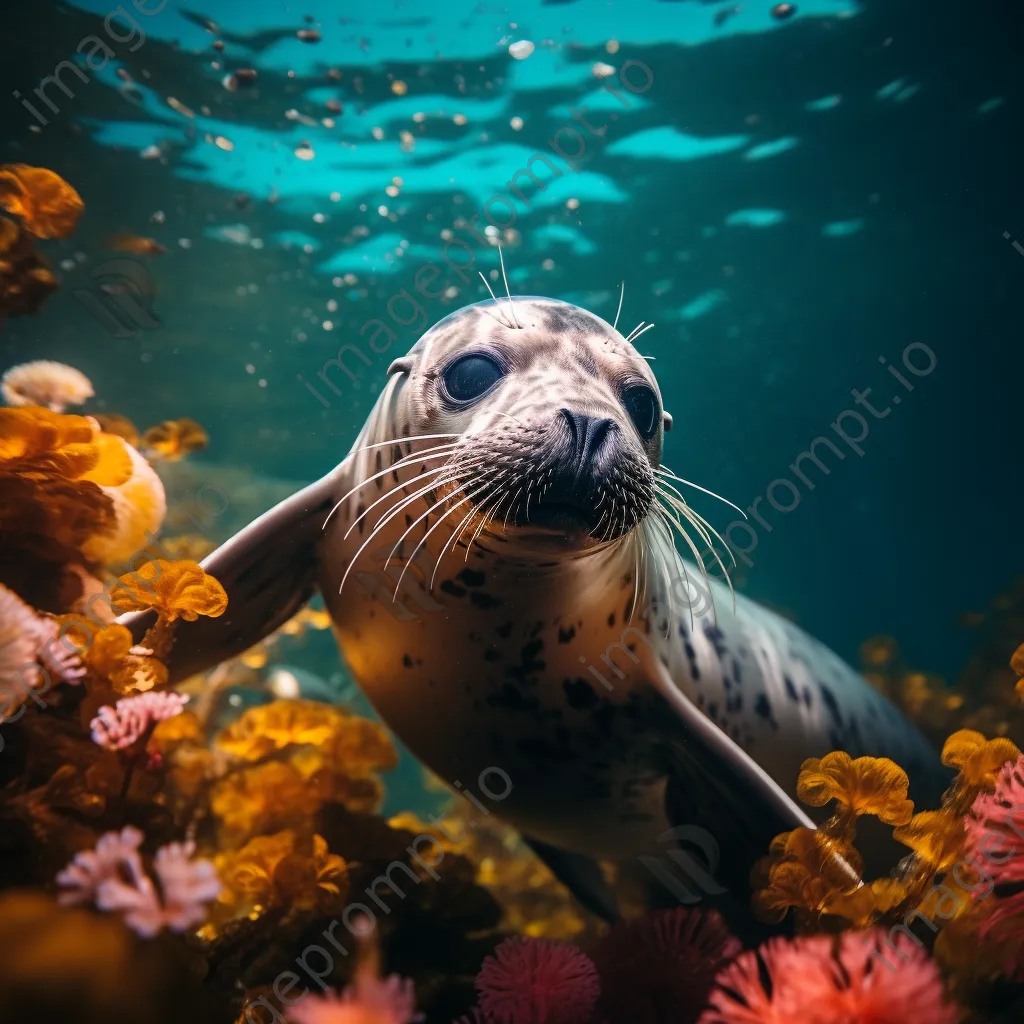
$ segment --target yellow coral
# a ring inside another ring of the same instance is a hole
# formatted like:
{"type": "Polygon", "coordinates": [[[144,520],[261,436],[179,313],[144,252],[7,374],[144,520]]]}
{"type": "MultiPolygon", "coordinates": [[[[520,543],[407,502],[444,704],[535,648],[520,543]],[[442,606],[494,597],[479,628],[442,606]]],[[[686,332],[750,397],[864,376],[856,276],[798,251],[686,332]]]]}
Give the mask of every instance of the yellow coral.
{"type": "Polygon", "coordinates": [[[898,841],[911,848],[931,871],[943,871],[954,864],[961,855],[965,835],[962,817],[949,814],[943,809],[936,811],[925,811],[914,815],[910,822],[895,829],[893,835],[898,841]]]}
{"type": "Polygon", "coordinates": [[[320,804],[300,772],[290,764],[272,761],[229,774],[217,782],[210,794],[210,809],[220,820],[229,836],[244,840],[260,832],[298,826],[301,822],[310,822],[320,804]]]}
{"type": "Polygon", "coordinates": [[[942,750],[942,761],[945,765],[958,768],[963,780],[968,786],[990,790],[994,787],[996,777],[1006,763],[1017,759],[1021,753],[1013,741],[1003,738],[988,740],[979,732],[965,729],[952,734],[947,740],[942,750]]]}
{"type": "Polygon", "coordinates": [[[74,188],[53,171],[21,164],[0,165],[0,205],[8,212],[21,218],[26,229],[39,238],[65,238],[72,234],[84,209],[84,203],[74,188]]]}
{"type": "Polygon", "coordinates": [[[119,587],[112,595],[112,602],[119,613],[154,609],[169,622],[182,618],[193,622],[200,616],[219,617],[227,608],[227,596],[221,584],[197,563],[186,560],[172,562],[158,559],[147,563],[137,570],[119,577],[119,587]]]}
{"type": "Polygon", "coordinates": [[[237,910],[285,907],[291,909],[322,909],[336,904],[347,890],[347,866],[340,856],[329,853],[326,840],[318,834],[304,840],[289,829],[276,834],[254,838],[234,854],[223,854],[216,859],[218,874],[225,884],[220,900],[237,910]]]}
{"type": "Polygon", "coordinates": [[[907,797],[909,781],[905,772],[891,760],[884,758],[861,757],[854,760],[845,751],[830,752],[822,759],[807,759],[801,767],[797,788],[797,797],[810,806],[820,807],[834,799],[855,815],[874,815],[887,824],[903,824],[910,820],[914,805],[907,797]]]}
{"type": "Polygon", "coordinates": [[[207,433],[196,421],[186,418],[170,420],[149,428],[141,438],[141,445],[150,458],[171,461],[176,461],[193,452],[207,447],[209,440],[207,433]]]}
{"type": "Polygon", "coordinates": [[[106,682],[118,693],[125,696],[143,692],[165,684],[168,677],[166,666],[160,661],[136,648],[131,634],[127,627],[115,623],[98,630],[94,625],[74,615],[59,617],[61,643],[70,651],[82,657],[90,679],[95,683],[106,682]]]}

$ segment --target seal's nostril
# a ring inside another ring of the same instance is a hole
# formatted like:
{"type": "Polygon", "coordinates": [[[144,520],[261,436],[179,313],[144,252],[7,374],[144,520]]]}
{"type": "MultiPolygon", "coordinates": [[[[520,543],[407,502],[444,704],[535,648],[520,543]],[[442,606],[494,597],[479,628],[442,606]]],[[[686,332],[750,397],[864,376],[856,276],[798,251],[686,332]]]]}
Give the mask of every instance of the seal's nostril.
{"type": "Polygon", "coordinates": [[[572,448],[573,462],[580,470],[599,451],[609,434],[617,428],[617,424],[610,418],[595,418],[563,408],[560,411],[565,418],[569,427],[572,448]]]}

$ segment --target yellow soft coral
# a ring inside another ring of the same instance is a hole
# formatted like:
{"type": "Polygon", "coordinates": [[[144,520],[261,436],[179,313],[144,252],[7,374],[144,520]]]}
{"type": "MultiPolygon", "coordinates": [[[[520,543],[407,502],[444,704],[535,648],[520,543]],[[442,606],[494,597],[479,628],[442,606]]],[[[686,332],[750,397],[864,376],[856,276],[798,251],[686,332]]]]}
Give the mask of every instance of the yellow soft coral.
{"type": "MultiPolygon", "coordinates": [[[[159,529],[166,511],[164,488],[152,468],[123,438],[102,432],[93,418],[58,414],[37,406],[0,410],[0,489],[12,504],[12,514],[3,516],[8,537],[24,533],[53,538],[58,544],[77,547],[86,561],[100,563],[124,561],[144,544],[148,536],[159,529]]],[[[41,540],[22,543],[38,546],[41,540]]]]}
{"type": "Polygon", "coordinates": [[[834,799],[855,816],[866,815],[876,816],[885,823],[899,825],[909,821],[913,811],[913,802],[907,799],[909,781],[905,772],[889,758],[860,757],[854,760],[846,752],[836,751],[820,759],[808,759],[802,764],[797,789],[797,796],[809,806],[820,807],[834,799]]]}
{"type": "Polygon", "coordinates": [[[289,829],[276,834],[254,838],[235,853],[223,854],[216,859],[218,874],[225,884],[220,900],[237,912],[259,911],[273,907],[283,907],[291,910],[318,909],[325,910],[338,905],[347,890],[347,867],[342,857],[329,853],[325,838],[316,834],[305,840],[289,829]]]}
{"type": "Polygon", "coordinates": [[[1020,756],[1020,751],[1013,742],[1005,738],[987,740],[980,732],[964,729],[953,734],[947,739],[942,752],[942,761],[945,765],[958,768],[965,784],[975,789],[985,789],[989,791],[994,787],[996,778],[1004,765],[1020,756]]]}
{"type": "Polygon", "coordinates": [[[65,238],[74,232],[78,220],[84,209],[84,203],[74,188],[53,171],[23,164],[0,165],[0,206],[10,213],[21,218],[25,229],[41,239],[65,238]]]}
{"type": "Polygon", "coordinates": [[[227,608],[227,596],[220,583],[197,563],[185,560],[175,562],[158,559],[142,565],[140,569],[119,577],[118,586],[112,596],[113,605],[120,613],[154,609],[165,619],[172,622],[180,618],[193,622],[200,616],[219,617],[227,608]]]}
{"type": "Polygon", "coordinates": [[[141,438],[141,446],[149,458],[170,461],[178,461],[188,454],[206,448],[210,439],[202,426],[195,421],[187,418],[170,420],[149,428],[141,438]]]}

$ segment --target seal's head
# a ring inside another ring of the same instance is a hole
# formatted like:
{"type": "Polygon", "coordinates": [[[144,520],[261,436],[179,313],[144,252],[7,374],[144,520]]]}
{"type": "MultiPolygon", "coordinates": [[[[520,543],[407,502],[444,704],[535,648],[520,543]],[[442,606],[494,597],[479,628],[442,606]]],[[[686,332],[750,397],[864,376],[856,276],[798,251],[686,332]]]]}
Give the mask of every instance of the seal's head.
{"type": "Polygon", "coordinates": [[[577,306],[547,298],[517,297],[471,305],[452,314],[425,333],[407,356],[394,362],[390,372],[406,373],[401,395],[410,435],[458,434],[448,461],[457,477],[449,486],[463,492],[468,503],[487,521],[487,530],[500,530],[520,542],[543,549],[589,550],[626,534],[645,518],[655,498],[655,473],[661,456],[665,416],[658,385],[645,360],[612,326],[577,306]]]}

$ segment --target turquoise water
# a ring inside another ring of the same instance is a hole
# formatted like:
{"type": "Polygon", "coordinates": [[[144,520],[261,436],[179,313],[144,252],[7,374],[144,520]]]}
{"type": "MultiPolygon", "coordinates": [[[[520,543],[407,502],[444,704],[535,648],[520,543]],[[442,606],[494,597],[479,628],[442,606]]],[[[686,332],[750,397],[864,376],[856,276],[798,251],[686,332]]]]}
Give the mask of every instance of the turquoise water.
{"type": "Polygon", "coordinates": [[[1015,426],[1023,255],[1012,243],[1024,233],[1015,151],[1023,88],[1014,32],[999,4],[955,6],[815,0],[781,21],[768,3],[726,3],[592,2],[309,4],[213,0],[200,4],[87,2],[14,4],[3,78],[3,159],[51,167],[77,187],[88,207],[75,238],[44,246],[63,284],[39,316],[9,321],[0,337],[5,364],[54,357],[83,369],[98,391],[89,409],[124,412],[140,425],[188,415],[210,430],[211,448],[193,460],[197,477],[230,480],[233,526],[334,465],[346,452],[385,379],[386,367],[433,321],[488,294],[475,271],[496,277],[501,242],[513,291],[569,299],[612,321],[624,285],[621,326],[654,323],[637,343],[656,368],[674,422],[665,457],[672,469],[749,509],[749,526],[713,502],[696,502],[740,553],[742,588],[793,616],[850,660],[870,633],[894,633],[915,665],[955,673],[968,643],[953,625],[958,612],[985,605],[1021,568],[1019,427],[1015,426]],[[154,319],[139,323],[103,284],[141,283],[154,319]],[[116,255],[106,241],[122,231],[155,239],[168,251],[155,257],[116,255]]]}

